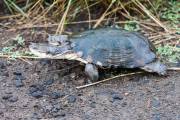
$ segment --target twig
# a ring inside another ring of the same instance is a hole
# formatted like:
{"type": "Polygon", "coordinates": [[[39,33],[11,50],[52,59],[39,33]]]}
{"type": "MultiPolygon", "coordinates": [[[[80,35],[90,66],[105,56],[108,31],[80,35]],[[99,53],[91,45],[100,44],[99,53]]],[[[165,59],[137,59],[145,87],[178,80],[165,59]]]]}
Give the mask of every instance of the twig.
{"type": "Polygon", "coordinates": [[[22,14],[15,14],[17,15],[12,15],[4,16],[0,16],[0,20],[5,19],[13,18],[18,17],[22,16],[20,15],[22,14]]]}
{"type": "Polygon", "coordinates": [[[154,21],[160,26],[167,32],[169,32],[168,28],[164,25],[162,25],[164,24],[160,22],[148,9],[142,4],[141,3],[139,0],[133,0],[134,3],[141,9],[154,21]]]}
{"type": "Polygon", "coordinates": [[[113,77],[109,78],[96,82],[89,84],[81,86],[76,87],[77,89],[81,89],[87,87],[99,84],[100,83],[102,83],[116,78],[128,76],[139,74],[143,73],[145,72],[134,72],[136,73],[131,73],[118,75],[113,77]]]}
{"type": "MultiPolygon", "coordinates": [[[[20,59],[21,58],[34,59],[59,59],[57,58],[53,58],[47,57],[49,58],[45,57],[41,57],[29,56],[16,56],[16,58],[20,59]]],[[[11,55],[4,55],[0,54],[0,57],[3,58],[11,58],[11,55]]]]}
{"type": "Polygon", "coordinates": [[[22,58],[18,58],[21,60],[31,65],[32,65],[32,63],[22,58]]]}
{"type": "MultiPolygon", "coordinates": [[[[17,29],[19,30],[24,29],[38,28],[48,28],[55,27],[59,25],[59,22],[58,24],[56,23],[52,24],[40,25],[28,25],[20,27],[17,27],[12,30],[17,29]]],[[[82,21],[74,22],[66,23],[65,21],[64,25],[78,24],[89,23],[97,22],[99,19],[95,19],[95,20],[88,21],[90,20],[82,21]]],[[[106,20],[116,19],[114,18],[107,18],[109,19],[104,19],[101,21],[108,21],[106,20]]]]}
{"type": "Polygon", "coordinates": [[[102,15],[99,19],[95,24],[93,27],[94,28],[96,28],[103,20],[106,16],[106,14],[110,8],[111,8],[114,3],[113,0],[111,3],[102,15]]]}
{"type": "Polygon", "coordinates": [[[91,21],[90,23],[91,19],[91,15],[90,11],[87,0],[85,0],[85,3],[87,7],[88,16],[89,20],[89,29],[91,29],[91,21]]]}
{"type": "MultiPolygon", "coordinates": [[[[163,42],[167,42],[173,40],[171,39],[176,39],[176,36],[171,36],[171,37],[157,41],[153,44],[157,45],[160,44],[163,42]]],[[[177,38],[178,40],[178,37],[177,38]]]]}
{"type": "Polygon", "coordinates": [[[167,68],[167,70],[178,71],[180,71],[180,67],[169,67],[171,68],[167,68]]]}
{"type": "MultiPolygon", "coordinates": [[[[119,75],[109,78],[96,82],[89,84],[76,87],[76,89],[80,89],[88,87],[102,83],[104,83],[104,82],[112,80],[116,78],[128,76],[139,74],[143,73],[145,72],[134,72],[136,73],[131,73],[119,75]]],[[[180,69],[180,67],[169,67],[171,68],[167,68],[167,70],[179,71],[180,69]]]]}

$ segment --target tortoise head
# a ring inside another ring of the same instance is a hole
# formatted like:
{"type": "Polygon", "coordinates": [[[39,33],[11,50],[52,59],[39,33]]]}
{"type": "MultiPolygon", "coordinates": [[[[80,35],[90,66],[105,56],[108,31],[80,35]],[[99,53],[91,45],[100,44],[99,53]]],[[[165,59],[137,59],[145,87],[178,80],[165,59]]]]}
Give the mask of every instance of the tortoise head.
{"type": "Polygon", "coordinates": [[[31,43],[29,46],[30,51],[34,54],[40,57],[56,56],[56,55],[60,56],[60,55],[62,56],[68,54],[70,54],[72,51],[69,45],[59,46],[53,45],[46,43],[31,43]]]}
{"type": "Polygon", "coordinates": [[[76,60],[80,61],[82,62],[86,64],[87,64],[87,61],[81,58],[83,53],[81,51],[76,53],[77,52],[74,52],[71,48],[71,46],[67,44],[63,46],[59,46],[53,45],[46,43],[31,43],[29,46],[30,51],[35,55],[42,58],[58,59],[76,60]]]}

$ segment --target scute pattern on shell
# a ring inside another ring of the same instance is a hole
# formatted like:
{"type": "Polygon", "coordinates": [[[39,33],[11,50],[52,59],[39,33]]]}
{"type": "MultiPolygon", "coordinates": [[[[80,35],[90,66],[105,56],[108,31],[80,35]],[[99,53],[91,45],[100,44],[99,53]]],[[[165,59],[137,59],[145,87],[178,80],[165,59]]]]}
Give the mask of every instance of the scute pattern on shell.
{"type": "Polygon", "coordinates": [[[156,57],[155,53],[151,50],[151,45],[149,41],[144,37],[138,33],[134,32],[130,32],[123,30],[112,28],[104,28],[102,29],[90,30],[82,33],[82,34],[75,37],[71,39],[74,45],[73,50],[77,52],[81,51],[84,53],[83,54],[82,58],[86,60],[90,55],[92,59],[92,63],[97,64],[98,61],[102,63],[102,66],[109,67],[113,67],[111,66],[118,67],[131,68],[140,67],[145,65],[148,63],[153,62],[156,57]]]}

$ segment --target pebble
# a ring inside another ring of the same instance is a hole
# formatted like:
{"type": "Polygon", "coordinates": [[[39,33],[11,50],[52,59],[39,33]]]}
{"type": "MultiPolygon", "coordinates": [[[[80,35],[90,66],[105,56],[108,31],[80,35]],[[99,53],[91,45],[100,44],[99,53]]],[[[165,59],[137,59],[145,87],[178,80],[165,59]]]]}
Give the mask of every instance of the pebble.
{"type": "Polygon", "coordinates": [[[29,89],[29,95],[34,96],[32,97],[38,98],[43,97],[45,88],[43,85],[37,84],[33,84],[35,85],[31,85],[29,89]]]}
{"type": "Polygon", "coordinates": [[[31,97],[32,96],[36,98],[44,97],[43,96],[43,92],[38,90],[38,91],[31,93],[31,97]]]}
{"type": "Polygon", "coordinates": [[[51,94],[50,92],[50,97],[53,99],[57,99],[61,97],[65,96],[65,94],[61,92],[52,92],[51,94]]]}
{"type": "Polygon", "coordinates": [[[23,74],[21,72],[17,71],[12,73],[17,76],[21,76],[23,74]]]}
{"type": "Polygon", "coordinates": [[[76,96],[74,95],[70,95],[67,97],[68,103],[74,103],[76,100],[76,96]]]}
{"type": "Polygon", "coordinates": [[[17,96],[9,95],[5,95],[1,98],[4,100],[8,100],[10,102],[17,102],[18,101],[18,97],[17,96]]]}
{"type": "Polygon", "coordinates": [[[7,100],[12,97],[14,96],[11,95],[6,95],[2,96],[3,101],[4,100],[7,100]]]}
{"type": "Polygon", "coordinates": [[[52,113],[52,116],[56,118],[59,117],[65,117],[66,114],[63,112],[58,113],[60,112],[56,113],[52,113]]]}
{"type": "Polygon", "coordinates": [[[113,101],[113,102],[117,100],[122,100],[123,98],[123,96],[118,93],[114,92],[112,93],[111,93],[113,101]]]}
{"type": "Polygon", "coordinates": [[[39,84],[33,84],[35,85],[31,85],[29,90],[31,91],[29,92],[34,92],[39,90],[40,91],[46,90],[45,89],[45,88],[43,85],[39,84]]]}

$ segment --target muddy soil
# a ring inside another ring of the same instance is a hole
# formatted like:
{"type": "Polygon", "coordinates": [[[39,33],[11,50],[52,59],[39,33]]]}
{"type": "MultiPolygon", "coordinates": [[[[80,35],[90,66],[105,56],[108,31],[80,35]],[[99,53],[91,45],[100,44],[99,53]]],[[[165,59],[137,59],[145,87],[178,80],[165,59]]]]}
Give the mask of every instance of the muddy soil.
{"type": "MultiPolygon", "coordinates": [[[[0,60],[0,120],[35,120],[39,119],[46,120],[180,120],[180,76],[179,72],[169,71],[167,76],[164,77],[148,73],[126,77],[119,78],[94,86],[81,89],[76,89],[77,86],[86,84],[86,77],[83,72],[83,66],[79,64],[80,63],[75,61],[55,60],[19,60],[13,61],[2,57],[0,60]]],[[[1,31],[0,36],[1,43],[0,47],[6,46],[8,40],[19,33],[1,31]]],[[[27,42],[32,40],[32,36],[25,36],[27,42]]],[[[41,38],[37,40],[43,39],[41,38]]]]}

